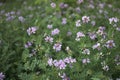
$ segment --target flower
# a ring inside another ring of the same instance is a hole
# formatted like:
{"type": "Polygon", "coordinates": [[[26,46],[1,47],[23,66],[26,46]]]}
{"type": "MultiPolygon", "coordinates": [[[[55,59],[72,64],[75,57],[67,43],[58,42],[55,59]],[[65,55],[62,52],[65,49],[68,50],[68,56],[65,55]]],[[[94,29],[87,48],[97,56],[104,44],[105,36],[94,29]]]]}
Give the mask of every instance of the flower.
{"type": "Polygon", "coordinates": [[[84,59],[82,59],[82,63],[85,64],[90,63],[90,59],[88,58],[84,59]]]}
{"type": "Polygon", "coordinates": [[[84,37],[85,35],[81,32],[77,32],[77,38],[84,37]]]}
{"type": "Polygon", "coordinates": [[[65,69],[66,67],[66,65],[64,61],[63,60],[59,60],[58,62],[58,60],[54,60],[53,62],[54,66],[58,68],[59,69],[65,69]]]}
{"type": "Polygon", "coordinates": [[[63,8],[61,9],[66,8],[68,7],[68,4],[63,3],[60,3],[60,6],[59,4],[60,8],[63,8]]]}
{"type": "Polygon", "coordinates": [[[35,34],[37,30],[37,28],[35,27],[29,27],[27,30],[28,35],[35,34]]]}
{"type": "Polygon", "coordinates": [[[20,22],[24,22],[25,21],[24,17],[20,16],[19,15],[18,19],[20,22]]]}
{"type": "Polygon", "coordinates": [[[83,0],[77,0],[78,5],[79,4],[83,3],[83,0]]]}
{"type": "Polygon", "coordinates": [[[109,19],[109,23],[112,24],[112,22],[116,23],[120,20],[118,18],[114,17],[110,18],[109,19]]]}
{"type": "Polygon", "coordinates": [[[52,8],[55,8],[56,6],[56,4],[52,2],[51,4],[50,4],[52,8]]]}
{"type": "Polygon", "coordinates": [[[84,49],[82,53],[84,54],[88,54],[89,55],[90,54],[90,50],[88,49],[84,49]]]}
{"type": "Polygon", "coordinates": [[[76,27],[82,26],[81,25],[80,21],[81,22],[82,21],[78,20],[74,23],[76,23],[76,27]]]}
{"type": "Polygon", "coordinates": [[[94,49],[96,49],[100,50],[101,48],[100,47],[100,43],[97,43],[91,47],[94,49]]]}
{"type": "Polygon", "coordinates": [[[45,39],[46,42],[48,42],[52,43],[53,42],[53,38],[49,36],[46,36],[45,39]]]}
{"type": "Polygon", "coordinates": [[[28,41],[24,46],[26,47],[24,48],[28,48],[32,46],[32,42],[28,41]]]}
{"type": "Polygon", "coordinates": [[[71,36],[72,34],[71,30],[70,32],[69,30],[67,33],[67,36],[71,36]]]}
{"type": "Polygon", "coordinates": [[[64,60],[65,64],[66,62],[67,64],[76,62],[76,59],[74,59],[70,57],[66,57],[64,60]]]}
{"type": "Polygon", "coordinates": [[[60,30],[57,28],[51,31],[51,35],[55,35],[59,34],[60,30]]]}
{"type": "Polygon", "coordinates": [[[87,16],[83,16],[82,19],[83,23],[88,23],[90,20],[91,19],[87,16]]]}
{"type": "Polygon", "coordinates": [[[105,31],[104,33],[105,27],[104,26],[100,26],[98,29],[98,31],[96,33],[99,35],[105,35],[105,31]]]}
{"type": "Polygon", "coordinates": [[[60,51],[62,46],[61,43],[57,43],[55,44],[54,44],[53,48],[56,52],[60,51]]]}
{"type": "Polygon", "coordinates": [[[53,60],[54,59],[50,58],[48,60],[48,65],[51,66],[53,65],[53,60]]]}
{"type": "Polygon", "coordinates": [[[108,48],[112,48],[115,47],[115,44],[113,40],[109,40],[107,41],[105,46],[108,48]]]}
{"type": "Polygon", "coordinates": [[[66,24],[67,23],[67,19],[65,18],[62,19],[62,24],[66,24]]]}
{"type": "Polygon", "coordinates": [[[50,24],[48,25],[47,26],[48,29],[52,29],[53,25],[50,24]]]}
{"type": "Polygon", "coordinates": [[[98,37],[97,36],[96,34],[92,32],[93,33],[89,33],[89,35],[90,39],[94,40],[98,37]]]}
{"type": "Polygon", "coordinates": [[[109,66],[108,65],[104,65],[102,69],[106,71],[110,70],[109,69],[109,66]]]}
{"type": "Polygon", "coordinates": [[[63,60],[59,60],[58,62],[58,66],[56,66],[60,69],[65,69],[66,67],[66,65],[64,61],[63,60]]]}
{"type": "Polygon", "coordinates": [[[5,76],[1,71],[0,73],[0,80],[2,80],[6,77],[5,76]]]}

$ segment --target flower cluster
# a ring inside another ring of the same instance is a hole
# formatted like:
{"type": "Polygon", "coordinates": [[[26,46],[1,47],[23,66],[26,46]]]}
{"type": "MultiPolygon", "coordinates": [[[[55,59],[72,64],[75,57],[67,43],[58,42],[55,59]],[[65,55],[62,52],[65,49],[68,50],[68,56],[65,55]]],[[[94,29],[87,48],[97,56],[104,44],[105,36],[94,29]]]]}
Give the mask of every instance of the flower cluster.
{"type": "Polygon", "coordinates": [[[76,62],[76,59],[74,59],[70,57],[66,57],[66,58],[62,60],[63,59],[59,60],[53,60],[52,58],[48,59],[48,65],[50,66],[54,66],[59,69],[65,69],[67,66],[67,64],[71,64],[76,62]]]}
{"type": "Polygon", "coordinates": [[[113,22],[116,23],[120,20],[119,19],[115,17],[111,17],[113,18],[109,18],[109,23],[112,24],[113,22]]]}

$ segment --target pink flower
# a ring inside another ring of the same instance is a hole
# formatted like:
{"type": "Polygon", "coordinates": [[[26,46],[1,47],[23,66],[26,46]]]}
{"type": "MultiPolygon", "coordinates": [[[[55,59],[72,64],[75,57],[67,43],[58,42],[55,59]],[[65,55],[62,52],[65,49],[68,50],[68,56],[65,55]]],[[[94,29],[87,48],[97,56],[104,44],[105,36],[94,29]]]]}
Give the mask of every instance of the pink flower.
{"type": "Polygon", "coordinates": [[[37,28],[35,27],[29,27],[27,30],[28,35],[35,34],[37,30],[37,28]]]}
{"type": "Polygon", "coordinates": [[[82,19],[83,23],[88,23],[90,20],[91,19],[87,16],[83,16],[82,19]]]}

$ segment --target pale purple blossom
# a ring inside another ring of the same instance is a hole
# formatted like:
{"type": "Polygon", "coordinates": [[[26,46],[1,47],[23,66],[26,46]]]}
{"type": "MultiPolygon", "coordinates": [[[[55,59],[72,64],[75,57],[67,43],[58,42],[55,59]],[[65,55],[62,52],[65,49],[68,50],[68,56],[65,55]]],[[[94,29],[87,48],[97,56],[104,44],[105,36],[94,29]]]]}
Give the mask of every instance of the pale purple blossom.
{"type": "Polygon", "coordinates": [[[11,21],[16,17],[12,15],[10,17],[9,15],[6,19],[6,21],[11,21]]]}
{"type": "Polygon", "coordinates": [[[71,63],[75,63],[76,61],[77,60],[70,57],[66,57],[64,60],[64,62],[68,64],[71,63]]]}
{"type": "Polygon", "coordinates": [[[72,32],[68,31],[67,34],[67,36],[71,36],[72,34],[72,32]]]}
{"type": "Polygon", "coordinates": [[[50,58],[48,60],[48,65],[51,66],[53,65],[53,60],[54,59],[50,58]]]}
{"type": "Polygon", "coordinates": [[[71,64],[76,62],[76,59],[69,57],[64,58],[66,59],[54,60],[52,58],[48,59],[48,62],[47,62],[49,66],[53,66],[59,69],[65,69],[67,66],[67,64],[71,64]]]}
{"type": "Polygon", "coordinates": [[[25,18],[23,16],[19,16],[18,19],[20,22],[25,22],[25,18]]]}
{"type": "Polygon", "coordinates": [[[45,39],[46,42],[48,42],[52,43],[53,42],[53,38],[49,36],[46,36],[45,39]]]}
{"type": "Polygon", "coordinates": [[[0,71],[0,80],[4,80],[5,76],[2,71],[1,73],[0,71]]]}
{"type": "Polygon", "coordinates": [[[120,31],[120,27],[117,27],[116,30],[119,31],[120,31]]]}
{"type": "Polygon", "coordinates": [[[103,3],[99,4],[100,9],[101,8],[104,8],[105,4],[103,3]]]}
{"type": "Polygon", "coordinates": [[[113,40],[109,40],[107,41],[105,46],[108,48],[112,48],[115,47],[115,44],[113,40]]]}
{"type": "Polygon", "coordinates": [[[26,47],[24,48],[28,48],[32,46],[32,42],[28,41],[24,46],[26,47]]]}
{"type": "Polygon", "coordinates": [[[53,27],[53,25],[49,24],[47,26],[48,29],[52,29],[53,27]]]}
{"type": "Polygon", "coordinates": [[[81,22],[82,21],[78,20],[74,23],[76,23],[76,27],[80,27],[81,25],[80,21],[81,22]]]}
{"type": "Polygon", "coordinates": [[[75,11],[78,13],[82,12],[80,11],[82,10],[78,7],[74,9],[76,10],[75,11]]]}
{"type": "Polygon", "coordinates": [[[89,35],[90,39],[95,40],[97,37],[98,36],[94,33],[93,32],[89,33],[89,35]]]}
{"type": "Polygon", "coordinates": [[[59,34],[60,30],[57,28],[51,31],[51,35],[54,35],[52,36],[59,34]]]}
{"type": "Polygon", "coordinates": [[[78,5],[79,4],[83,3],[84,0],[77,0],[78,5]]]}
{"type": "Polygon", "coordinates": [[[55,44],[54,44],[53,48],[56,52],[61,51],[62,44],[61,43],[57,43],[55,44]]]}
{"type": "Polygon", "coordinates": [[[84,58],[86,59],[82,59],[82,63],[85,64],[90,63],[90,59],[88,58],[84,58]]]}
{"type": "Polygon", "coordinates": [[[35,27],[29,27],[27,30],[28,35],[35,34],[37,30],[37,28],[35,27]]]}
{"type": "Polygon", "coordinates": [[[89,55],[90,54],[90,50],[88,49],[84,49],[82,53],[85,54],[89,55]]]}
{"type": "Polygon", "coordinates": [[[68,4],[62,3],[61,2],[59,6],[61,7],[59,8],[67,8],[68,6],[68,4]]]}
{"type": "Polygon", "coordinates": [[[85,34],[81,32],[77,32],[77,38],[85,37],[85,34]]]}
{"type": "Polygon", "coordinates": [[[67,23],[67,19],[66,18],[62,18],[62,24],[66,24],[67,23]]]}
{"type": "Polygon", "coordinates": [[[94,49],[96,49],[100,50],[101,48],[100,47],[100,43],[97,43],[91,47],[94,49]]]}
{"type": "Polygon", "coordinates": [[[83,23],[88,23],[90,20],[91,19],[87,16],[83,16],[82,19],[83,23]]]}
{"type": "Polygon", "coordinates": [[[64,61],[63,60],[59,60],[58,62],[58,66],[56,66],[60,69],[65,69],[66,67],[66,65],[64,61]]]}
{"type": "Polygon", "coordinates": [[[56,6],[57,5],[53,2],[50,4],[52,8],[55,8],[56,6]]]}
{"type": "Polygon", "coordinates": [[[95,21],[91,21],[92,26],[95,26],[96,22],[95,21]]]}
{"type": "Polygon", "coordinates": [[[111,17],[113,18],[109,18],[109,23],[112,24],[113,22],[116,23],[120,20],[119,19],[115,17],[111,17]]]}

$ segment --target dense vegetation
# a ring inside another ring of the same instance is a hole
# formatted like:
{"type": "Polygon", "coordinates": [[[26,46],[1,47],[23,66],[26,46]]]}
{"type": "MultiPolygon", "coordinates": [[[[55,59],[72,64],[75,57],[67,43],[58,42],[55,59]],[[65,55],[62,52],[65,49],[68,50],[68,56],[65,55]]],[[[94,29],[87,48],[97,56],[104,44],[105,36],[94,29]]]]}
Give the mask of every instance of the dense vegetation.
{"type": "Polygon", "coordinates": [[[12,0],[14,1],[8,0],[1,0],[0,5],[0,80],[109,80],[111,79],[115,80],[120,78],[120,21],[120,0],[57,0],[59,1],[53,0],[12,0]]]}

